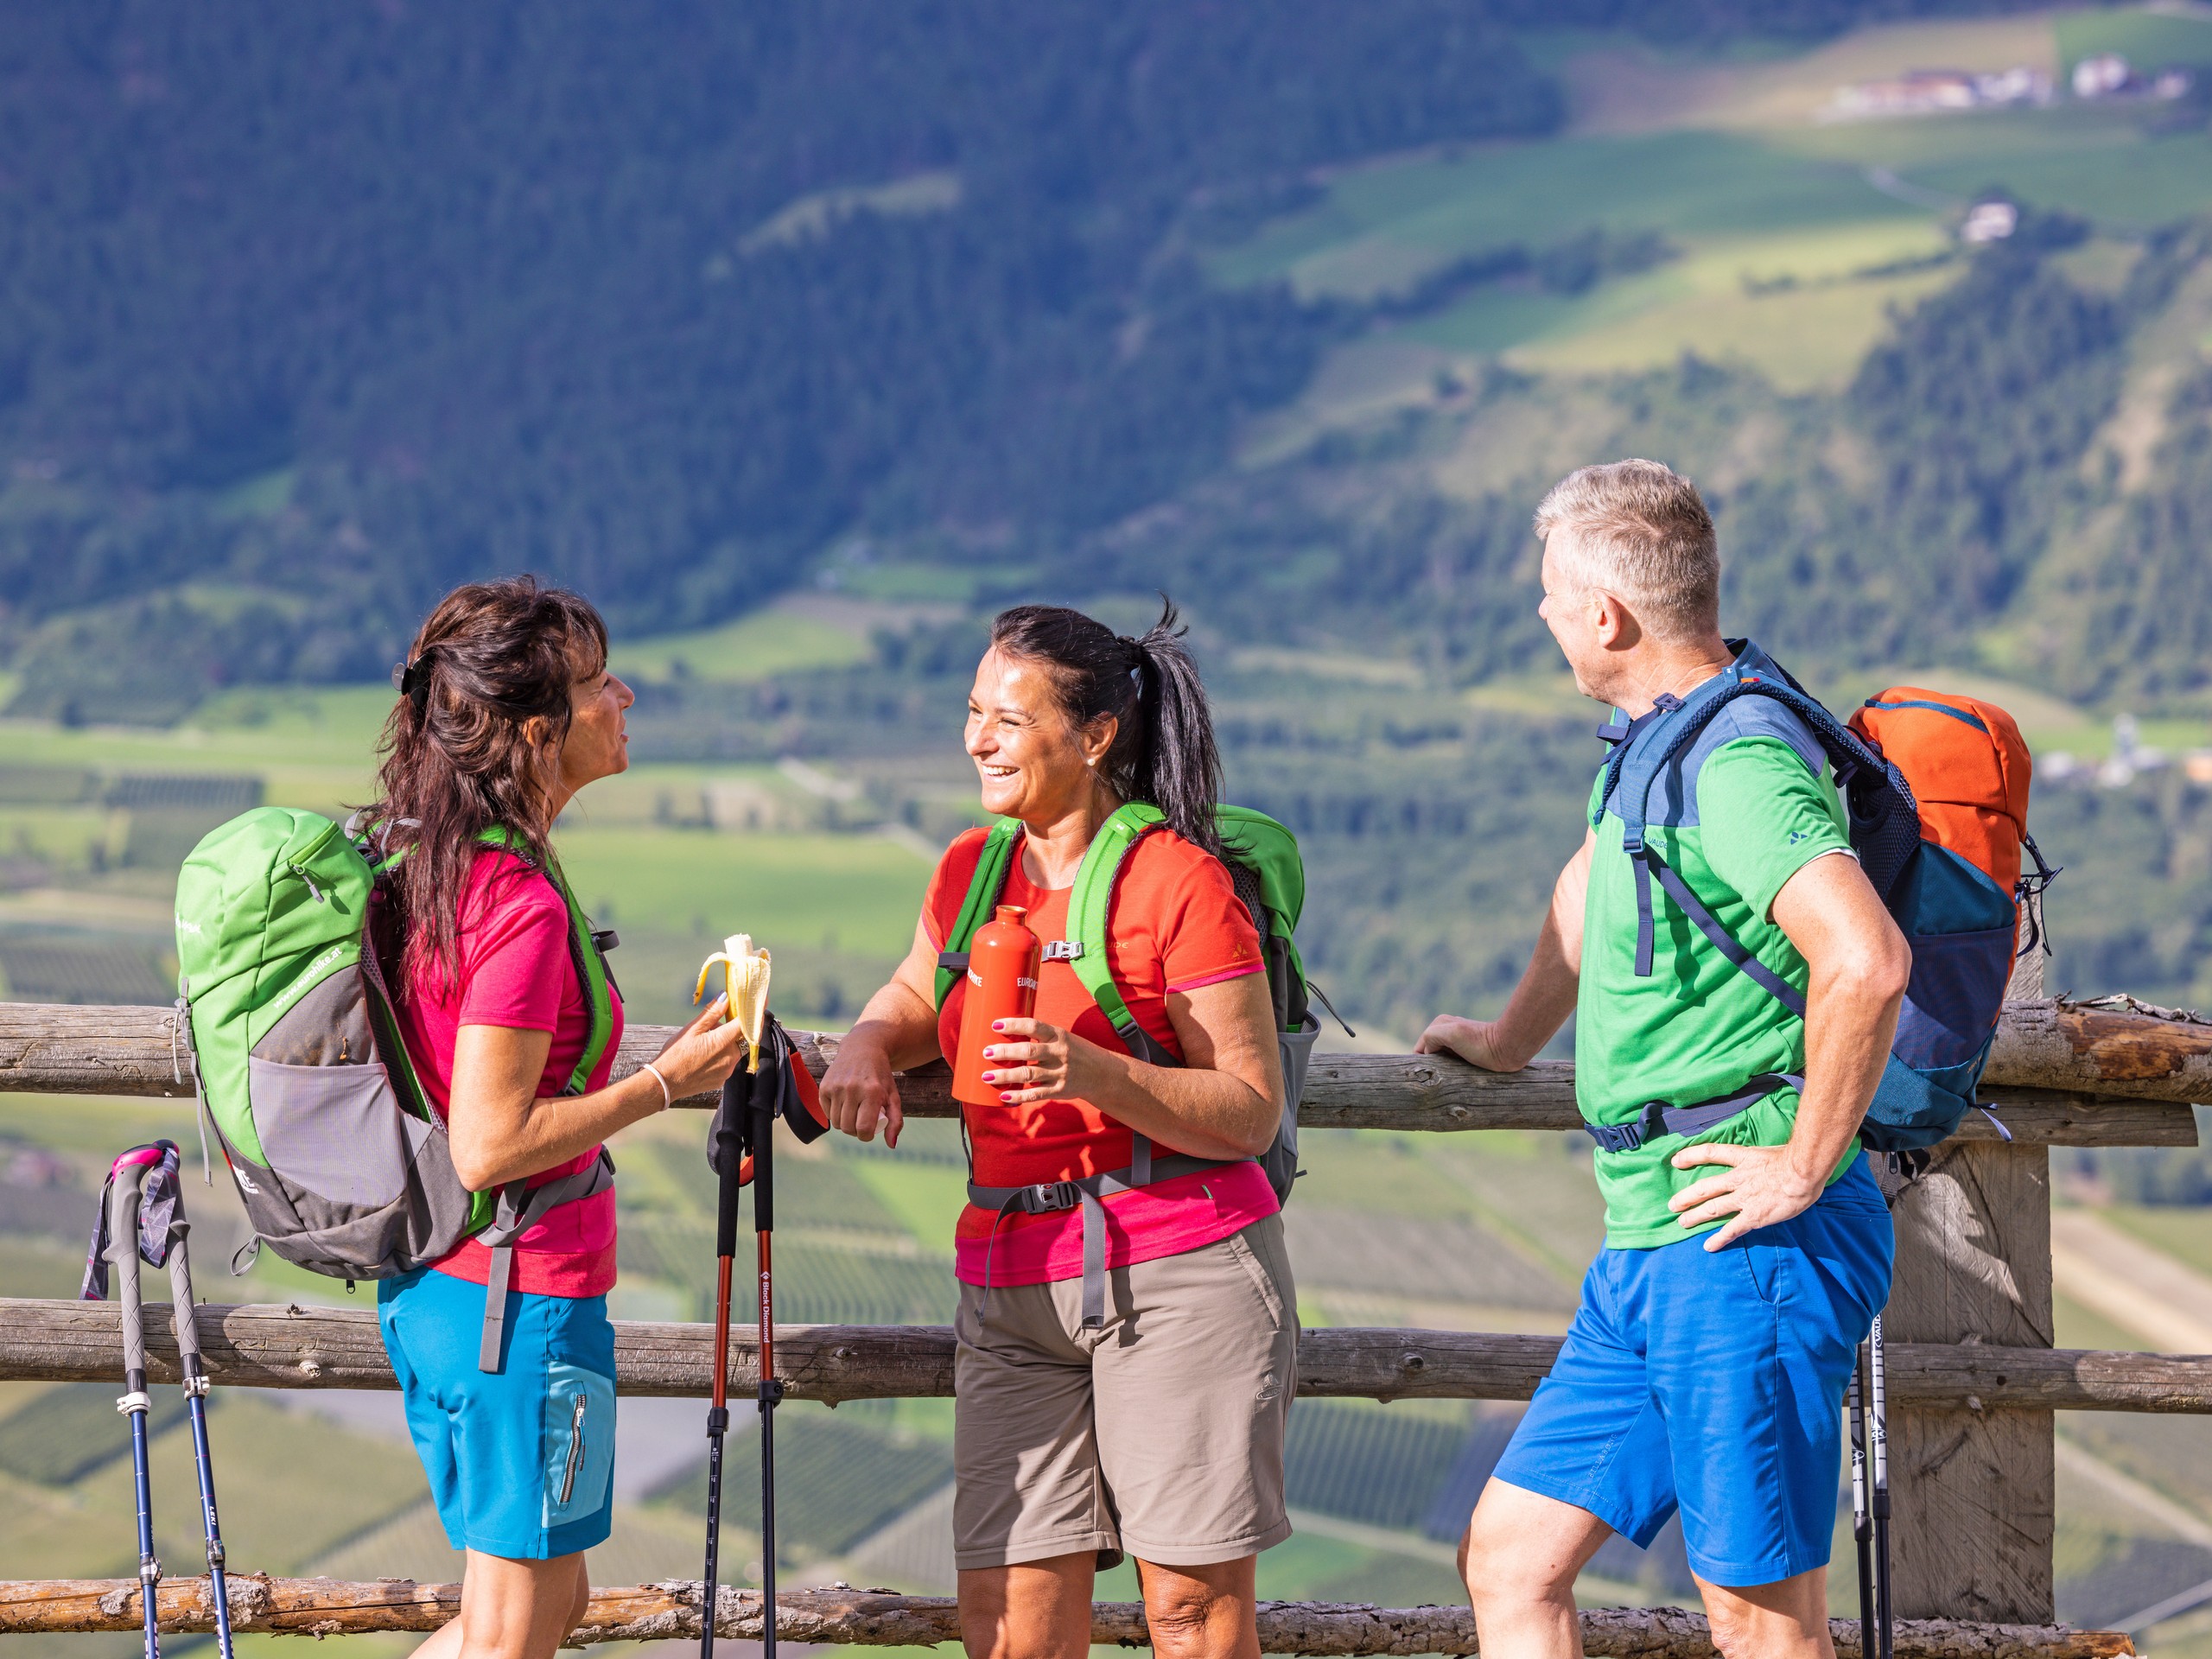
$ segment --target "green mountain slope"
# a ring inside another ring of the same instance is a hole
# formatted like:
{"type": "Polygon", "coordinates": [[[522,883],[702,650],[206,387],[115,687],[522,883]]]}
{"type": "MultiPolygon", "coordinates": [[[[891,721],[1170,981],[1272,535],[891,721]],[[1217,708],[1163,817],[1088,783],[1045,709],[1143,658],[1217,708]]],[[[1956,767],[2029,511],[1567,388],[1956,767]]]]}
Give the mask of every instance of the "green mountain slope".
{"type": "MultiPolygon", "coordinates": [[[[1316,196],[1313,171],[1390,153],[1553,133],[1569,111],[1552,31],[1641,29],[1670,41],[1817,35],[1869,16],[1993,10],[1973,0],[1802,0],[1784,8],[1723,0],[1314,3],[1259,10],[1168,4],[843,3],[788,13],[677,0],[620,16],[577,3],[309,9],[257,3],[189,22],[143,0],[54,0],[17,9],[0,54],[0,636],[26,660],[22,709],[97,718],[175,718],[214,684],[356,678],[381,671],[429,595],[465,574],[530,566],[585,588],[628,630],[715,623],[797,581],[849,538],[891,537],[933,563],[1035,570],[1033,555],[1166,499],[1219,468],[1248,418],[1297,397],[1327,346],[1372,321],[1361,303],[1260,280],[1206,281],[1198,256],[1316,196]]],[[[1605,213],[1559,204],[1544,280],[1570,298],[1621,261],[1580,240],[1605,213]]]]}

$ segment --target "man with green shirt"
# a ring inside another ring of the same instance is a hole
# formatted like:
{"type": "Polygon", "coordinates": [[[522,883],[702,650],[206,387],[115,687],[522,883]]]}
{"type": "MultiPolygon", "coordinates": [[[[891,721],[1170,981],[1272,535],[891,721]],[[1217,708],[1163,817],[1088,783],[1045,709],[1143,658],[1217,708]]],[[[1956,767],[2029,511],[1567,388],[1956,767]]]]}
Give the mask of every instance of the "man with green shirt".
{"type": "Polygon", "coordinates": [[[1519,1070],[1575,1014],[1577,1090],[1606,1211],[1606,1244],[1590,1270],[1567,1340],[1473,1513],[1461,1553],[1485,1659],[1569,1659],[1581,1652],[1573,1590],[1577,1573],[1612,1532],[1645,1546],[1678,1509],[1717,1644],[1728,1656],[1829,1656],[1826,1585],[1846,1387],[1859,1344],[1887,1296],[1892,1247],[1889,1215],[1855,1138],[1885,1066],[1911,963],[1907,944],[1853,857],[1841,804],[1819,741],[1775,699],[1738,696],[1663,765],[1669,716],[1736,679],[1780,675],[1757,645],[1724,640],[1718,624],[1719,558],[1712,518],[1693,484],[1654,461],[1627,461],[1571,474],[1540,505],[1544,615],[1584,694],[1618,711],[1600,734],[1616,750],[1592,791],[1584,844],[1560,875],[1529,967],[1497,1021],[1438,1017],[1420,1044],[1496,1071],[1519,1070]],[[1732,961],[1628,845],[1621,797],[1605,785],[1626,770],[1637,775],[1643,842],[1749,956],[1732,961]],[[1801,1019],[1769,985],[1803,998],[1801,1019]]]}

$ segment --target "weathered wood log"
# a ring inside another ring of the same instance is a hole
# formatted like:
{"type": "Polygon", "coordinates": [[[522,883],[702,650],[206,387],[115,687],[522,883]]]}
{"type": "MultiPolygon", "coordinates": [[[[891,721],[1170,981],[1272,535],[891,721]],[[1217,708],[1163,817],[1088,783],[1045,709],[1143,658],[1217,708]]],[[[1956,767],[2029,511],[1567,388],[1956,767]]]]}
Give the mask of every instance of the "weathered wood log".
{"type": "MultiPolygon", "coordinates": [[[[1320,1053],[1312,1058],[1300,1111],[1300,1128],[1449,1132],[1494,1128],[1575,1130],[1581,1126],[1570,1061],[1539,1061],[1511,1075],[1485,1072],[1450,1056],[1320,1053]]],[[[2024,1145],[2196,1146],[2195,1116],[2171,1103],[2044,1088],[1988,1087],[1982,1090],[2014,1141],[2024,1145]]],[[[958,1114],[950,1094],[950,1070],[940,1062],[901,1075],[901,1105],[910,1116],[951,1118],[958,1114]]],[[[639,1028],[634,1053],[626,1037],[617,1070],[632,1069],[652,1057],[671,1033],[660,1028],[639,1028]]],[[[827,1068],[839,1039],[835,1033],[797,1033],[808,1064],[817,1074],[827,1068]]],[[[1953,1139],[2002,1142],[2005,1135],[1980,1113],[1969,1113],[1953,1139]]],[[[703,1094],[680,1103],[711,1109],[716,1096],[703,1094]]]]}
{"type": "Polygon", "coordinates": [[[2212,1103],[2212,1023],[2159,1018],[2128,1010],[2047,1001],[2007,1003],[1986,1075],[1993,1083],[2212,1103]]]}
{"type": "MultiPolygon", "coordinates": [[[[1485,1073],[1447,1056],[1321,1054],[1314,1057],[1300,1113],[1306,1127],[1456,1131],[1488,1128],[1572,1129],[1578,1126],[1571,1064],[1541,1061],[1513,1075],[1485,1073]]],[[[171,1010],[137,1006],[78,1007],[0,1003],[0,1090],[185,1098],[191,1095],[189,1063],[177,1046],[171,1010]]],[[[2193,1091],[2212,1096],[2212,1083],[2196,1069],[2138,1078],[2102,1075],[2130,1069],[2116,1054],[2126,1046],[2107,1033],[2072,1071],[2038,1063],[2032,1089],[1993,1064],[1986,1094],[2022,1145],[2196,1145],[2194,1115],[2172,1103],[2193,1091]]],[[[947,1068],[938,1063],[904,1075],[901,1091],[906,1110],[915,1117],[953,1116],[947,1068]]],[[[627,1030],[615,1073],[626,1076],[659,1050],[675,1028],[639,1025],[627,1030]]],[[[2172,1049],[2174,1031],[2196,1030],[2138,1015],[2100,1014],[2099,1020],[2131,1020],[2160,1056],[2172,1049]]],[[[803,1054],[816,1071],[825,1068],[839,1039],[833,1033],[798,1033],[803,1054]]],[[[1958,1139],[1996,1141],[1999,1132],[1979,1114],[1969,1114],[1958,1139]]],[[[702,1094],[683,1104],[710,1107],[714,1096],[702,1094]]]]}
{"type": "MultiPolygon", "coordinates": [[[[1894,1406],[1978,1413],[2004,1409],[2068,1409],[2212,1414],[2212,1357],[1965,1344],[1891,1342],[1888,1392],[1894,1406]]],[[[1298,1392],[1306,1397],[1528,1399],[1548,1370],[1560,1344],[1551,1336],[1389,1328],[1315,1327],[1300,1334],[1298,1392]]],[[[197,1315],[207,1363],[218,1386],[294,1389],[394,1389],[395,1383],[371,1308],[203,1305],[197,1315]]],[[[778,1325],[778,1370],[790,1397],[832,1403],[866,1398],[950,1396],[955,1344],[948,1326],[778,1325]]],[[[118,1308],[113,1304],[0,1297],[0,1380],[111,1381],[119,1365],[118,1308]]],[[[711,1385],[711,1327],[704,1325],[616,1321],[617,1388],[622,1395],[704,1398],[711,1385]]],[[[170,1309],[149,1303],[144,1310],[150,1375],[160,1382],[177,1380],[170,1309]]],[[[755,1328],[733,1326],[730,1388],[748,1393],[758,1382],[755,1328]]]]}
{"type": "MultiPolygon", "coordinates": [[[[314,1636],[436,1630],[458,1613],[460,1586],[391,1580],[361,1583],[234,1573],[229,1578],[232,1627],[240,1633],[314,1636]]],[[[1262,1649],[1268,1654],[1348,1656],[1477,1654],[1473,1617],[1464,1606],[1385,1609],[1365,1604],[1262,1602],[1256,1611],[1262,1649]]],[[[776,1630],[780,1641],[871,1645],[931,1645],[959,1643],[958,1609],[954,1600],[839,1587],[783,1592],[779,1596],[776,1630]]],[[[2122,1633],[1933,1619],[1898,1621],[1895,1650],[1900,1659],[2117,1659],[2135,1650],[2122,1633]]],[[[141,1627],[137,1580],[0,1581],[0,1634],[135,1631],[141,1627]]],[[[704,1597],[697,1582],[595,1588],[571,1645],[699,1637],[704,1597]]],[[[1709,1659],[1715,1652],[1704,1616],[1675,1608],[1591,1610],[1581,1613],[1585,1654],[1624,1659],[1709,1659]]],[[[156,1592],[160,1625],[166,1634],[204,1633],[214,1628],[207,1580],[204,1579],[168,1580],[156,1592]]],[[[765,1620],[760,1594],[723,1586],[715,1600],[716,1637],[759,1640],[765,1620]]],[[[1092,1643],[1136,1647],[1150,1645],[1141,1604],[1095,1604],[1092,1643]]],[[[1856,1620],[1831,1621],[1839,1659],[1861,1659],[1856,1620]]]]}
{"type": "MultiPolygon", "coordinates": [[[[1986,1620],[2042,1624],[2054,1617],[2055,1465],[2052,1412],[2044,1406],[1982,1409],[1903,1398],[1892,1386],[1888,1449],[1893,1507],[1894,1607],[1902,1617],[1968,1616],[1986,1620]]],[[[1951,1145],[1938,1148],[1929,1168],[1896,1195],[1897,1268],[1885,1319],[1885,1335],[1897,1344],[1988,1346],[2017,1356],[2049,1349],[2053,1338],[2048,1152],[2040,1147],[1951,1145]]],[[[1995,1392],[1980,1398],[1983,1408],[2013,1403],[1995,1392]]]]}

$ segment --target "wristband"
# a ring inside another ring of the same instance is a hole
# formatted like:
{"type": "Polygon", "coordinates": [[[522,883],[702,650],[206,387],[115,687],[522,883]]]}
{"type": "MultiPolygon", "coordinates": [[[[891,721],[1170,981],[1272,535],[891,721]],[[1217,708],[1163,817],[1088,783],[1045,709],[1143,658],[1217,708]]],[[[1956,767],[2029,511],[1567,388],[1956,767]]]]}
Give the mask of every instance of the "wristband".
{"type": "Polygon", "coordinates": [[[651,1074],[658,1084],[663,1096],[664,1110],[672,1108],[672,1096],[670,1086],[665,1077],[653,1063],[645,1063],[640,1069],[651,1074]]]}

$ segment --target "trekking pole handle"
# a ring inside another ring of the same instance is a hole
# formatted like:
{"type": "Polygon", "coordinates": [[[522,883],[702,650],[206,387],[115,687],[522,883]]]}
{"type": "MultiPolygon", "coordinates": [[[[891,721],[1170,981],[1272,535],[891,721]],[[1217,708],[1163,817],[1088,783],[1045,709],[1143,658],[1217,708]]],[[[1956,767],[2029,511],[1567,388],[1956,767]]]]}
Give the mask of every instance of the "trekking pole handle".
{"type": "Polygon", "coordinates": [[[776,1095],[772,1090],[764,1090],[756,1081],[751,1103],[750,1141],[754,1159],[753,1192],[753,1225],[756,1234],[765,1235],[772,1230],[772,1160],[776,1095]]]}
{"type": "Polygon", "coordinates": [[[149,1165],[132,1165],[116,1173],[109,1191],[109,1245],[106,1257],[119,1280],[118,1294],[127,1390],[143,1395],[145,1389],[146,1362],[142,1317],[138,1226],[143,1181],[149,1165]]]}
{"type": "MultiPolygon", "coordinates": [[[[716,1257],[726,1260],[735,1255],[738,1225],[740,1184],[744,1149],[741,1145],[726,1145],[719,1148],[723,1166],[717,1171],[719,1180],[716,1225],[716,1257]]],[[[721,1084],[721,1108],[717,1122],[738,1129],[747,1083],[740,1073],[734,1073],[721,1084]]]]}
{"type": "Polygon", "coordinates": [[[207,1384],[194,1313],[194,1296],[188,1254],[189,1223],[185,1214],[180,1179],[175,1205],[168,1234],[168,1264],[170,1279],[175,1335],[180,1354],[180,1372],[186,1394],[205,1395],[207,1384]]]}

